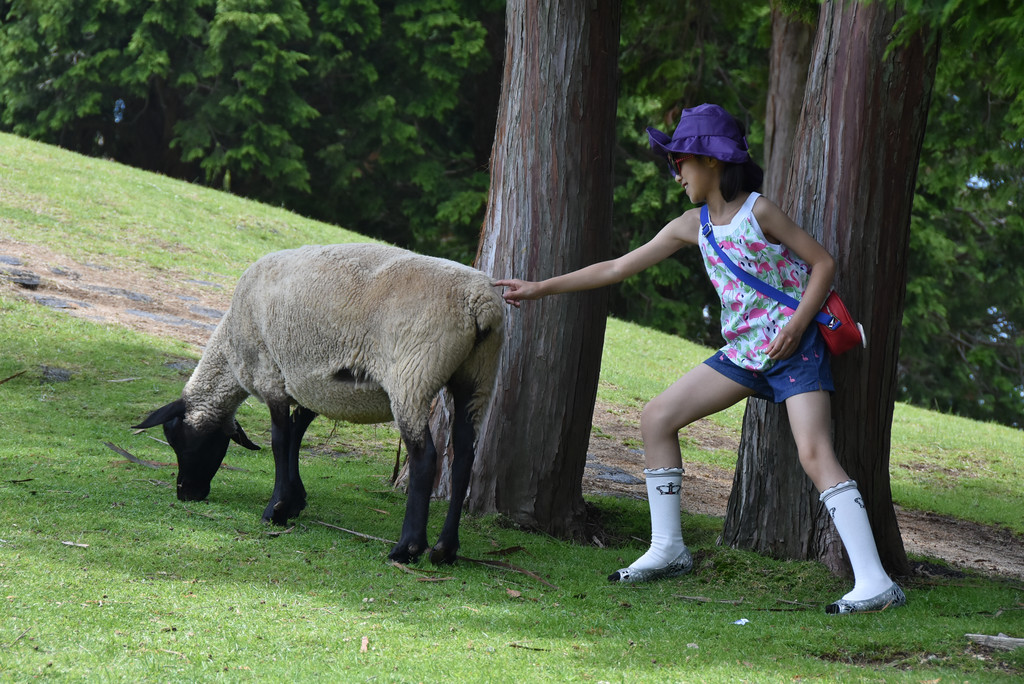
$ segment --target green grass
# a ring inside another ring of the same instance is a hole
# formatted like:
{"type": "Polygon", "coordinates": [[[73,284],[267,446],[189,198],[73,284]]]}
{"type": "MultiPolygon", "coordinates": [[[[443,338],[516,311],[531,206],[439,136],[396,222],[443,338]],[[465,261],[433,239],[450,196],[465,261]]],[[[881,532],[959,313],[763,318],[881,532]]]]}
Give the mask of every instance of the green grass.
{"type": "MultiPolygon", "coordinates": [[[[635,588],[609,585],[604,576],[641,553],[648,519],[644,502],[596,497],[592,500],[616,544],[605,548],[586,547],[520,531],[496,516],[465,518],[461,553],[468,558],[503,560],[536,575],[466,561],[437,571],[424,561],[408,570],[386,563],[389,545],[318,524],[317,520],[377,537],[396,538],[405,497],[388,486],[398,438],[392,428],[313,425],[301,460],[310,506],[284,535],[258,521],[274,480],[271,454],[233,447],[207,501],[183,504],[172,496],[176,468],[169,448],[127,427],[179,393],[186,376],[166,363],[196,356],[187,345],[78,319],[0,294],[0,381],[0,403],[0,682],[47,678],[98,681],[654,681],[1015,681],[1024,673],[1024,653],[992,653],[968,646],[964,633],[1024,635],[1024,585],[970,574],[964,580],[909,583],[910,605],[898,611],[839,619],[824,615],[820,606],[848,588],[816,563],[783,562],[716,546],[721,520],[686,515],[683,530],[697,557],[694,575],[635,588]],[[103,445],[107,440],[163,467],[134,465],[103,445]],[[72,371],[67,383],[46,380],[46,365],[72,371]]],[[[261,252],[302,243],[348,239],[351,234],[229,197],[0,135],[0,225],[3,235],[99,260],[181,273],[233,276],[261,252]],[[156,225],[158,213],[169,244],[184,246],[169,256],[140,226],[156,225]],[[277,226],[255,245],[237,224],[277,226]],[[202,253],[207,239],[219,249],[215,258],[202,253]],[[53,220],[52,234],[36,229],[53,220]]],[[[1009,479],[1024,452],[1017,432],[898,406],[894,430],[894,490],[903,503],[941,512],[943,506],[1021,530],[1019,487],[1009,479]],[[1017,509],[988,510],[988,498],[1018,501],[1017,509]]],[[[706,349],[613,320],[609,325],[601,399],[638,406],[707,353],[706,349]]],[[[249,401],[238,415],[253,440],[269,445],[265,407],[249,401]]],[[[742,408],[715,417],[726,429],[739,430],[742,408]]],[[[429,532],[436,537],[445,504],[436,502],[429,532]]]]}
{"type": "Polygon", "coordinates": [[[892,446],[892,482],[895,501],[905,506],[1010,529],[1024,535],[1024,497],[1021,492],[1020,471],[1024,458],[1024,432],[993,423],[980,423],[955,416],[937,413],[898,403],[894,416],[892,446]]]}
{"type": "Polygon", "coordinates": [[[0,234],[7,238],[43,245],[76,259],[108,266],[143,266],[193,277],[214,278],[232,284],[248,264],[267,253],[297,245],[369,240],[339,227],[301,218],[284,210],[250,202],[210,189],[146,173],[110,162],[56,150],[50,147],[0,133],[0,234]]]}

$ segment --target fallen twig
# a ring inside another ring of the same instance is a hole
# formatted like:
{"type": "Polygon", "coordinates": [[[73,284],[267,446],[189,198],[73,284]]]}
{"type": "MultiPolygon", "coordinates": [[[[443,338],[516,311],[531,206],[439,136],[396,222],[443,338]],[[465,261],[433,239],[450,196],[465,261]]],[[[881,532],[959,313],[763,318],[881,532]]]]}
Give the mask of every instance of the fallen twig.
{"type": "Polygon", "coordinates": [[[674,598],[677,598],[681,600],[685,600],[706,603],[717,603],[733,605],[739,605],[743,603],[744,598],[718,600],[700,596],[692,596],[674,595],[674,598]]]}
{"type": "Polygon", "coordinates": [[[509,647],[522,649],[536,651],[549,651],[550,649],[539,648],[530,646],[523,645],[516,642],[512,642],[508,644],[509,647]]]}
{"type": "Polygon", "coordinates": [[[339,530],[358,537],[370,540],[378,541],[390,544],[396,544],[396,541],[365,534],[352,530],[337,526],[318,520],[311,522],[333,529],[339,530]]]}
{"type": "Polygon", "coordinates": [[[8,644],[4,645],[4,648],[10,648],[24,637],[33,627],[29,626],[12,641],[8,644]]]}
{"type": "Polygon", "coordinates": [[[395,561],[390,561],[391,565],[407,573],[417,575],[436,575],[441,573],[437,570],[421,569],[413,569],[402,563],[395,561]]]}
{"type": "Polygon", "coordinates": [[[458,559],[469,562],[483,565],[511,570],[530,577],[543,584],[557,590],[558,587],[545,580],[534,572],[519,567],[503,561],[499,561],[480,559],[474,559],[458,555],[458,559]]]}
{"type": "MultiPolygon", "coordinates": [[[[458,556],[458,560],[484,565],[512,570],[530,577],[545,585],[557,590],[559,588],[545,580],[535,573],[502,561],[498,561],[478,559],[474,559],[462,556],[458,556]]],[[[317,520],[312,522],[329,528],[334,529],[365,539],[383,542],[392,545],[397,543],[395,541],[362,533],[321,521],[317,520]]],[[[440,580],[429,578],[424,578],[420,581],[438,581],[440,580]]],[[[395,563],[402,568],[408,567],[395,563]]]]}
{"type": "Polygon", "coordinates": [[[791,612],[811,610],[820,608],[820,604],[812,604],[781,599],[776,599],[777,603],[785,604],[794,607],[792,608],[774,608],[754,609],[757,610],[763,610],[771,612],[791,612]]]}
{"type": "Polygon", "coordinates": [[[166,446],[170,446],[168,442],[165,441],[153,436],[145,431],[147,429],[138,429],[131,434],[136,435],[143,435],[150,439],[166,446]]]}
{"type": "Polygon", "coordinates": [[[291,525],[293,526],[287,528],[287,529],[275,531],[270,531],[265,534],[270,537],[275,537],[291,533],[295,529],[295,525],[291,525]]]}
{"type": "Polygon", "coordinates": [[[409,574],[416,576],[416,580],[422,582],[441,582],[456,579],[451,576],[438,577],[424,576],[424,573],[434,574],[438,574],[440,571],[426,570],[416,570],[396,561],[391,561],[391,565],[409,574]]]}
{"type": "Polygon", "coordinates": [[[11,380],[20,376],[27,372],[27,370],[23,370],[0,381],[0,385],[1,385],[11,380]]]}
{"type": "Polygon", "coordinates": [[[219,520],[220,518],[216,516],[206,513],[199,511],[194,510],[183,506],[182,508],[186,513],[191,514],[199,515],[206,518],[213,520],[219,520]]]}
{"type": "Polygon", "coordinates": [[[523,552],[527,553],[527,555],[531,555],[523,546],[514,546],[493,551],[489,551],[484,555],[505,556],[510,555],[514,553],[523,552]]]}
{"type": "Polygon", "coordinates": [[[140,459],[129,452],[109,442],[103,442],[104,445],[115,452],[123,456],[131,462],[151,468],[155,469],[159,469],[165,466],[160,465],[140,459]]]}

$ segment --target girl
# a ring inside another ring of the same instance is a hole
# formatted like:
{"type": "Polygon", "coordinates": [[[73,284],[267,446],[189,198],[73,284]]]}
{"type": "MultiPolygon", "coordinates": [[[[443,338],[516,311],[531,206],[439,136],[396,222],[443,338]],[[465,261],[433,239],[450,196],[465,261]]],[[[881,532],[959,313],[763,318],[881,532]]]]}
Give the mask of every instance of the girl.
{"type": "Polygon", "coordinates": [[[905,595],[882,568],[860,492],[835,457],[830,435],[830,392],[834,391],[828,353],[812,319],[828,295],[834,273],[834,261],[828,252],[768,199],[757,194],[764,173],[750,157],[742,126],[720,106],[706,104],[684,111],[672,137],[648,127],[651,148],[667,160],[672,176],[695,205],[707,204],[715,239],[735,263],[802,302],[795,311],[743,284],[723,264],[701,232],[700,209],[691,209],[668,223],[652,240],[624,256],[539,282],[509,279],[496,282],[507,289],[502,296],[511,304],[555,294],[590,289],[616,283],[670,256],[683,245],[699,245],[708,274],[721,298],[724,347],[673,384],[644,408],[641,420],[652,531],[651,548],[628,567],[609,575],[610,582],[640,582],[686,574],[692,569],[693,559],[682,538],[680,523],[680,485],[683,471],[677,432],[694,421],[755,395],[786,404],[801,464],[830,513],[851,560],[855,576],[854,590],[825,608],[827,613],[870,611],[905,604],[905,595]]]}

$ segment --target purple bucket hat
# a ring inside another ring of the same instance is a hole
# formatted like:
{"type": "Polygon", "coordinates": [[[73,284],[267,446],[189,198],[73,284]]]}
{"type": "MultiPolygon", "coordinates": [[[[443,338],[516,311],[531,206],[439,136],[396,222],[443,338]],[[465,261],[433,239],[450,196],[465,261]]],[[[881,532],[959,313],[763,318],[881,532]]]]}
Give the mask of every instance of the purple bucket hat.
{"type": "Polygon", "coordinates": [[[679,123],[672,137],[652,127],[646,128],[652,150],[667,159],[670,153],[702,155],[730,163],[744,163],[751,160],[748,150],[748,145],[740,124],[723,108],[714,104],[704,104],[682,111],[679,123]]]}

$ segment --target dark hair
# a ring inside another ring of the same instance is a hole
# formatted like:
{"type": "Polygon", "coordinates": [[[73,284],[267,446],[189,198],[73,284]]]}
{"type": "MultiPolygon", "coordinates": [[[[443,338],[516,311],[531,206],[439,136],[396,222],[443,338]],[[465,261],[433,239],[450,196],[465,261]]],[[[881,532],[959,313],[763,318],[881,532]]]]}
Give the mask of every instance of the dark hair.
{"type": "Polygon", "coordinates": [[[720,180],[720,191],[726,202],[732,201],[740,191],[755,192],[761,189],[764,173],[762,168],[751,159],[743,163],[723,163],[723,168],[720,180]]]}

